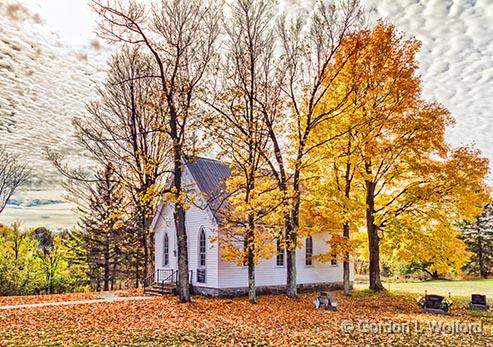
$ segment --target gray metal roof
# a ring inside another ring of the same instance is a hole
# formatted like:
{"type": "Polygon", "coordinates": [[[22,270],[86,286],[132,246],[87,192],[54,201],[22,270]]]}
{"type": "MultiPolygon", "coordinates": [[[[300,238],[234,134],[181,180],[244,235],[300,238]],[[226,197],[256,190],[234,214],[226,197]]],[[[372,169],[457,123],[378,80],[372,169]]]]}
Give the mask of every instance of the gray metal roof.
{"type": "Polygon", "coordinates": [[[187,161],[186,165],[194,179],[200,191],[208,196],[208,203],[211,208],[213,213],[217,216],[217,210],[224,204],[225,196],[225,181],[231,174],[230,168],[225,164],[217,160],[202,157],[198,157],[192,161],[187,161]]]}

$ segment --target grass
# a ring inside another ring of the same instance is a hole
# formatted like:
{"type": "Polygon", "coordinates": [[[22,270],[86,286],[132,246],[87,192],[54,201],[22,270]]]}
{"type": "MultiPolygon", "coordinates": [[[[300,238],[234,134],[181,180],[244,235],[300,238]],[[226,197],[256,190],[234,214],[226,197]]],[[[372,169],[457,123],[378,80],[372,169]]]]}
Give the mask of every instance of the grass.
{"type": "MultiPolygon", "coordinates": [[[[437,294],[445,296],[450,292],[452,296],[459,297],[466,297],[470,298],[471,294],[483,294],[493,299],[493,279],[488,279],[484,280],[440,280],[420,281],[398,282],[384,282],[384,287],[391,292],[404,292],[424,295],[425,291],[429,294],[437,294]]],[[[355,288],[363,290],[367,288],[368,284],[355,284],[355,288]]]]}

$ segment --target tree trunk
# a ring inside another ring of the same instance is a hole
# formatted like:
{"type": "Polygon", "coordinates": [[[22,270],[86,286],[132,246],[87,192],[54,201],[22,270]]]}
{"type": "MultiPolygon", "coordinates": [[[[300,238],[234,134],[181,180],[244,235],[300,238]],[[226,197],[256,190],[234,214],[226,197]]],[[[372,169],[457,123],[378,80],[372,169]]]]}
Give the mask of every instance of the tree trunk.
{"type": "Polygon", "coordinates": [[[375,187],[375,183],[370,181],[366,181],[366,205],[367,203],[366,212],[366,217],[368,237],[369,253],[369,280],[370,284],[369,288],[374,291],[380,291],[384,289],[380,277],[379,243],[378,229],[374,222],[375,204],[374,197],[375,187]]]}
{"type": "MultiPolygon", "coordinates": [[[[344,194],[348,202],[349,201],[351,190],[352,177],[351,172],[351,160],[350,160],[352,144],[352,135],[351,130],[348,135],[347,151],[346,152],[347,158],[345,176],[345,181],[344,194]]],[[[347,252],[342,256],[344,256],[343,265],[343,282],[344,294],[347,296],[351,295],[350,290],[350,271],[349,256],[349,252],[347,252]]],[[[350,236],[350,227],[349,222],[345,221],[343,225],[343,237],[349,240],[350,236]]],[[[348,213],[347,212],[347,206],[344,206],[344,212],[348,213]]]]}
{"type": "Polygon", "coordinates": [[[287,250],[288,248],[287,257],[287,296],[290,298],[297,298],[298,296],[297,292],[296,263],[297,232],[299,227],[300,192],[300,163],[304,146],[302,143],[298,151],[297,161],[293,181],[293,190],[295,195],[293,198],[293,203],[291,211],[290,220],[286,231],[287,237],[287,250]]]}
{"type": "Polygon", "coordinates": [[[289,298],[297,298],[297,286],[296,275],[297,277],[296,268],[296,235],[293,231],[293,227],[289,217],[286,226],[286,241],[287,248],[286,252],[287,276],[286,289],[286,293],[289,298]]]}
{"type": "MultiPolygon", "coordinates": [[[[347,251],[344,255],[343,268],[343,280],[344,294],[347,296],[351,295],[350,288],[350,271],[349,254],[347,251]]],[[[350,236],[349,231],[349,225],[348,223],[344,223],[343,228],[343,236],[349,239],[350,236]]]]}
{"type": "Polygon", "coordinates": [[[174,218],[176,230],[178,251],[178,284],[179,300],[182,304],[190,301],[189,271],[188,256],[188,249],[185,219],[185,209],[181,200],[182,190],[181,182],[182,180],[182,168],[181,147],[175,143],[174,150],[174,186],[176,193],[177,201],[175,201],[174,218]]]}
{"type": "Polygon", "coordinates": [[[150,258],[149,243],[148,236],[145,223],[145,219],[142,222],[142,242],[144,254],[144,268],[143,279],[147,279],[150,273],[150,258]]]}
{"type": "MultiPolygon", "coordinates": [[[[296,263],[296,232],[293,233],[293,226],[291,222],[291,213],[287,213],[284,218],[284,234],[286,247],[286,265],[287,269],[286,288],[286,295],[290,298],[297,298],[296,263]]],[[[271,122],[268,119],[266,123],[269,128],[269,136],[273,144],[275,157],[279,168],[279,188],[283,193],[283,201],[289,201],[288,185],[282,152],[275,132],[271,122]]]]}
{"type": "Polygon", "coordinates": [[[253,261],[253,253],[250,249],[250,251],[248,251],[248,286],[249,302],[253,304],[256,304],[256,293],[255,272],[255,265],[253,261]]]}
{"type": "MultiPolygon", "coordinates": [[[[254,216],[252,212],[248,212],[247,218],[248,224],[248,228],[247,232],[245,236],[245,245],[247,252],[248,281],[248,288],[249,302],[256,305],[256,294],[255,271],[255,246],[254,242],[255,238],[255,221],[254,216]]],[[[247,180],[245,196],[245,201],[248,205],[251,200],[251,192],[253,191],[255,184],[255,174],[254,167],[253,164],[250,168],[249,176],[247,180]]],[[[250,162],[253,162],[252,157],[250,154],[250,162]]],[[[250,148],[250,153],[254,152],[250,148]]]]}
{"type": "Polygon", "coordinates": [[[439,273],[435,270],[432,274],[432,279],[434,280],[438,280],[440,278],[439,273]]]}
{"type": "MultiPolygon", "coordinates": [[[[247,244],[247,255],[248,277],[248,288],[249,302],[253,304],[257,303],[256,298],[256,291],[255,274],[254,251],[254,245],[252,241],[248,241],[247,244]]],[[[253,239],[253,230],[247,234],[247,239],[253,239]]]]}
{"type": "Polygon", "coordinates": [[[108,234],[107,232],[106,236],[104,248],[104,279],[103,288],[104,292],[109,290],[110,276],[110,260],[109,243],[110,243],[108,234]]]}
{"type": "Polygon", "coordinates": [[[140,282],[140,272],[139,265],[140,253],[138,250],[135,255],[136,256],[135,261],[135,288],[139,288],[140,282]]]}
{"type": "MultiPolygon", "coordinates": [[[[116,288],[116,281],[117,277],[118,269],[119,262],[120,260],[118,256],[115,256],[115,259],[114,257],[112,267],[111,274],[111,290],[115,290],[116,288]]],[[[120,254],[120,251],[118,247],[115,250],[115,254],[120,254]]]]}
{"type": "Polygon", "coordinates": [[[190,302],[189,274],[188,254],[187,243],[187,237],[185,227],[185,209],[181,206],[176,205],[174,214],[178,242],[178,283],[179,299],[181,303],[190,302]]]}
{"type": "MultiPolygon", "coordinates": [[[[143,274],[143,278],[146,279],[152,274],[152,246],[151,237],[150,226],[152,222],[148,217],[150,210],[144,206],[140,208],[141,238],[144,253],[143,258],[144,256],[143,262],[144,260],[143,269],[144,273],[143,274]]],[[[145,185],[146,188],[151,185],[150,183],[145,185]]],[[[143,190],[148,191],[148,187],[143,190]]]]}

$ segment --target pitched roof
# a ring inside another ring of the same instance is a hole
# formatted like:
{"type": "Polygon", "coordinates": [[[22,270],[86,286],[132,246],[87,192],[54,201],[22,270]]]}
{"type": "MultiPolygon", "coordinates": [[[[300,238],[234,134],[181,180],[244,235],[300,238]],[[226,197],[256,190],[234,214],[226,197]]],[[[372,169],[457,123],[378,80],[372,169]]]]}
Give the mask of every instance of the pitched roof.
{"type": "Polygon", "coordinates": [[[217,217],[217,211],[224,202],[225,196],[225,180],[232,174],[229,166],[217,160],[202,157],[198,157],[192,161],[187,161],[186,165],[201,192],[206,194],[208,199],[208,203],[213,213],[217,217]]]}

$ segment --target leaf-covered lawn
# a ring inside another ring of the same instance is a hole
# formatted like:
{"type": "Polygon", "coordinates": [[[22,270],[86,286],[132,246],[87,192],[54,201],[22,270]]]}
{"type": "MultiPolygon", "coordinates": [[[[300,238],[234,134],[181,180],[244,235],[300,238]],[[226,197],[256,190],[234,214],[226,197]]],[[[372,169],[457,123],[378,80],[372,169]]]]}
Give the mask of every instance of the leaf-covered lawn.
{"type": "Polygon", "coordinates": [[[414,296],[385,294],[377,295],[358,293],[351,298],[345,298],[339,293],[335,293],[339,311],[335,312],[314,309],[312,304],[315,294],[302,294],[299,301],[292,301],[283,296],[260,296],[258,305],[250,305],[246,298],[228,299],[213,299],[194,297],[192,304],[178,304],[175,297],[160,297],[152,300],[104,303],[86,305],[60,306],[0,311],[0,339],[5,345],[24,346],[112,346],[201,345],[286,346],[290,345],[327,346],[368,345],[451,346],[455,345],[470,346],[493,345],[492,331],[493,317],[492,312],[471,314],[463,307],[455,307],[452,316],[448,317],[421,314],[415,304],[414,296]],[[432,320],[442,322],[483,322],[483,334],[467,334],[433,333],[426,329],[421,333],[414,331],[415,320],[423,328],[432,320]],[[358,331],[358,320],[366,320],[370,323],[410,322],[411,330],[405,333],[375,333],[358,331]],[[351,333],[345,332],[341,327],[341,323],[352,320],[357,329],[351,333]]]}

